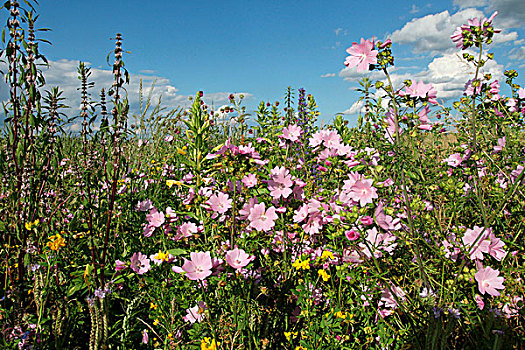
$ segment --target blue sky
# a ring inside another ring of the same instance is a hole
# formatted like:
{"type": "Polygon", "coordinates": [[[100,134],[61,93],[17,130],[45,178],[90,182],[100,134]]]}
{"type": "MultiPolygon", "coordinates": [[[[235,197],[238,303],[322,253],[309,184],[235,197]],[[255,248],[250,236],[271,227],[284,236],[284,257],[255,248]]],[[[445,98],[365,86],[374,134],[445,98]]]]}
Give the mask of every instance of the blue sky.
{"type": "MultiPolygon", "coordinates": [[[[128,97],[132,103],[138,100],[138,82],[141,77],[146,87],[157,78],[155,93],[163,95],[164,106],[171,107],[187,103],[187,97],[199,90],[204,90],[206,103],[218,106],[226,104],[229,93],[245,93],[248,110],[253,110],[259,102],[281,100],[287,87],[304,88],[316,98],[324,122],[330,121],[337,112],[345,113],[348,120],[355,120],[360,107],[356,102],[359,97],[353,90],[364,75],[344,68],[345,49],[362,37],[392,38],[396,67],[392,72],[395,84],[401,84],[404,79],[411,78],[435,84],[439,97],[446,102],[460,96],[470,71],[456,59],[458,51],[449,38],[456,28],[472,16],[490,16],[493,10],[501,12],[494,21],[495,26],[503,29],[495,46],[496,60],[486,68],[501,80],[503,70],[513,68],[525,73],[525,0],[464,0],[423,2],[419,1],[226,1],[171,1],[159,0],[152,2],[130,0],[108,1],[84,1],[42,0],[37,8],[40,15],[39,26],[53,29],[40,35],[52,42],[53,46],[41,44],[41,50],[51,62],[51,67],[45,72],[49,85],[60,85],[70,99],[71,113],[76,113],[78,105],[76,70],[79,59],[91,65],[96,88],[92,93],[95,97],[102,87],[109,87],[112,78],[105,58],[114,46],[110,39],[117,32],[123,33],[126,66],[131,75],[132,82],[128,89],[128,97]]],[[[5,85],[1,85],[0,94],[5,96],[5,85]]],[[[371,74],[371,78],[382,79],[381,75],[371,74]]],[[[517,83],[525,83],[521,75],[517,83]]]]}

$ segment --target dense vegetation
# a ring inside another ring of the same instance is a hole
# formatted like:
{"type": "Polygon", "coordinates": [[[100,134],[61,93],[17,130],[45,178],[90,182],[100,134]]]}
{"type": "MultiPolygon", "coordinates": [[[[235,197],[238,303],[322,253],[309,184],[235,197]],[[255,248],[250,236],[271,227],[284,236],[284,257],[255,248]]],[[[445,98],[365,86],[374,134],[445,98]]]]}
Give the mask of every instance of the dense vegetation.
{"type": "Polygon", "coordinates": [[[449,109],[439,104],[432,84],[407,80],[402,87],[391,85],[388,70],[394,64],[390,43],[363,39],[349,48],[346,66],[385,72],[384,81],[361,81],[365,110],[353,128],[340,116],[320,130],[316,100],[302,89],[287,89],[283,102],[261,103],[251,121],[242,104],[243,97],[231,94],[229,106],[212,112],[202,91],[195,95],[190,109],[167,111],[146,97],[139,115],[129,117],[129,106],[123,88],[129,79],[123,63],[122,35],[116,34],[113,66],[114,82],[94,103],[89,67],[81,63],[78,69],[82,101],[81,114],[74,119],[63,114],[65,103],[59,88],[47,88],[39,65],[46,62],[38,47],[35,8],[10,0],[2,8],[8,15],[1,56],[7,67],[4,74],[10,92],[0,144],[0,230],[1,244],[0,343],[2,348],[67,349],[300,349],[517,348],[525,342],[523,301],[524,289],[524,140],[525,89],[516,83],[517,72],[505,71],[511,95],[500,95],[500,82],[480,70],[493,55],[482,53],[496,32],[491,19],[472,19],[451,37],[460,49],[477,48],[479,56],[464,50],[464,58],[474,66],[475,74],[466,86],[464,96],[449,109]],[[68,133],[68,127],[78,121],[82,126],[80,133],[68,133]]]}

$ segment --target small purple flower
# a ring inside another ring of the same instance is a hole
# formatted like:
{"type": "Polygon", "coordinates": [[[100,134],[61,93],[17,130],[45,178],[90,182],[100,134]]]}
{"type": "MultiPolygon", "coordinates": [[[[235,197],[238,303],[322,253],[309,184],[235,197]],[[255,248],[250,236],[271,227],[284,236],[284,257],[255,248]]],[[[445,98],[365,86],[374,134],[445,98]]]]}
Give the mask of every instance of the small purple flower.
{"type": "Polygon", "coordinates": [[[94,292],[94,296],[100,299],[104,299],[106,294],[106,292],[102,290],[97,288],[94,292]]]}

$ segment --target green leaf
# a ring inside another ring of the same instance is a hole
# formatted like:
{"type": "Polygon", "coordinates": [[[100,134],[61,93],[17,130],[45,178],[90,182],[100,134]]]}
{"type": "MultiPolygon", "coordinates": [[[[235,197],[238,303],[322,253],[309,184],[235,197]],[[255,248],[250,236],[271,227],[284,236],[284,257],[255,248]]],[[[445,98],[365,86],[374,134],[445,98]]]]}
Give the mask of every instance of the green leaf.
{"type": "Polygon", "coordinates": [[[186,254],[186,250],[178,248],[174,248],[176,249],[172,249],[168,250],[168,253],[174,256],[178,256],[186,254]]]}

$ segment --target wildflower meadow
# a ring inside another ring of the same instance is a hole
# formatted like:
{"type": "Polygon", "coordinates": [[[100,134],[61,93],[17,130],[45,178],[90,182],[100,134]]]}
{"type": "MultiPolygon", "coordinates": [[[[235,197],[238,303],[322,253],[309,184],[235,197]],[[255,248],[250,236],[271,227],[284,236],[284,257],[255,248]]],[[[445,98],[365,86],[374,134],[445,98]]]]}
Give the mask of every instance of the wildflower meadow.
{"type": "Polygon", "coordinates": [[[47,61],[40,49],[37,9],[32,2],[9,0],[1,8],[6,21],[0,54],[10,98],[3,103],[4,120],[0,138],[0,347],[4,349],[293,349],[523,349],[525,342],[524,273],[525,187],[525,86],[515,70],[505,70],[506,81],[495,80],[483,66],[494,57],[489,46],[500,31],[491,24],[498,12],[487,18],[473,18],[457,29],[450,39],[474,73],[461,98],[447,106],[438,100],[433,83],[413,79],[395,87],[389,75],[395,64],[392,42],[363,37],[349,44],[344,65],[359,72],[376,71],[383,74],[380,80],[362,79],[360,87],[365,110],[353,127],[339,114],[331,123],[320,126],[316,99],[302,88],[287,88],[282,101],[263,103],[250,116],[243,104],[244,95],[230,95],[228,106],[215,111],[207,104],[206,93],[196,92],[188,109],[165,110],[141,93],[144,103],[138,114],[131,114],[125,88],[130,79],[124,64],[125,35],[115,34],[111,57],[114,84],[101,89],[90,80],[91,68],[82,62],[78,67],[78,86],[82,101],[80,115],[65,115],[61,87],[47,87],[41,68],[47,61]],[[67,126],[80,120],[81,130],[73,133],[67,126]],[[508,85],[507,97],[499,88],[508,85]]]}

